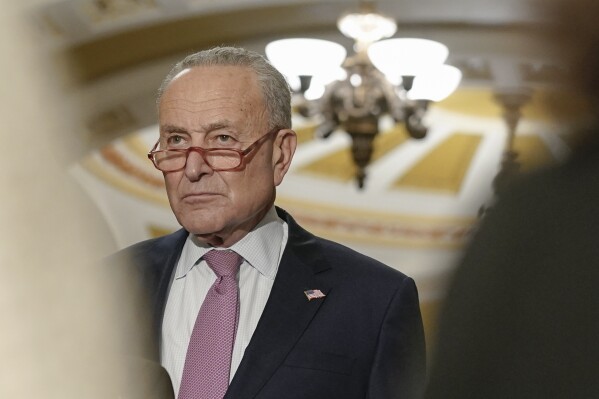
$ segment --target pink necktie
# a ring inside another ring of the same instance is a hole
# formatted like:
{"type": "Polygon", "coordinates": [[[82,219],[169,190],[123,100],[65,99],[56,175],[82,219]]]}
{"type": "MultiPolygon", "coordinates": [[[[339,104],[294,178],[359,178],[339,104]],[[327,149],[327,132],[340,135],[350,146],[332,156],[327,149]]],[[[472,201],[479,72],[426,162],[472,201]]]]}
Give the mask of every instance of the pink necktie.
{"type": "Polygon", "coordinates": [[[222,399],[228,387],[232,353],[235,337],[239,310],[238,291],[236,276],[242,259],[237,253],[227,250],[211,250],[202,257],[218,277],[209,290],[199,311],[190,340],[186,356],[178,399],[222,399]]]}

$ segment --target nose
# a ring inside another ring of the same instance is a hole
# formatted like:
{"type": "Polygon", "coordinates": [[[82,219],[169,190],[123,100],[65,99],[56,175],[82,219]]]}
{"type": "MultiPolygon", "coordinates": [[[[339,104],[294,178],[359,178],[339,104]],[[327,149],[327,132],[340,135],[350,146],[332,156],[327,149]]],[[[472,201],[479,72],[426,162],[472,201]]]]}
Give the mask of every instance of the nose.
{"type": "Polygon", "coordinates": [[[191,181],[196,181],[200,179],[203,175],[212,173],[212,170],[198,151],[190,151],[187,158],[185,169],[185,174],[187,178],[191,181]]]}

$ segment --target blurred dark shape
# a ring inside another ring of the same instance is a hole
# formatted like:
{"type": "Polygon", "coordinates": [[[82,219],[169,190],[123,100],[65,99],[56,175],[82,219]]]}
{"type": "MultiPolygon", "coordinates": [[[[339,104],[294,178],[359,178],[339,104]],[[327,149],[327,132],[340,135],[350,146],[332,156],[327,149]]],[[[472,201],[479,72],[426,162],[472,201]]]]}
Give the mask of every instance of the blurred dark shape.
{"type": "Polygon", "coordinates": [[[573,159],[568,165],[538,174],[523,181],[504,195],[488,215],[456,273],[441,319],[439,334],[426,398],[486,398],[599,398],[599,344],[599,319],[597,312],[599,304],[599,207],[599,144],[573,159]]]}
{"type": "Polygon", "coordinates": [[[118,334],[114,337],[112,351],[112,363],[121,365],[122,373],[118,375],[117,388],[119,397],[123,399],[175,399],[171,379],[166,370],[160,364],[159,359],[158,336],[159,326],[153,324],[153,318],[151,312],[154,304],[151,295],[147,291],[142,280],[138,278],[137,271],[128,266],[133,262],[129,257],[117,257],[113,255],[103,260],[100,265],[108,280],[113,282],[109,292],[106,292],[107,301],[106,305],[115,316],[119,323],[118,328],[118,334]],[[126,298],[122,293],[126,290],[126,298]]]}
{"type": "MultiPolygon", "coordinates": [[[[520,179],[503,192],[492,212],[487,214],[456,272],[441,316],[439,332],[425,399],[508,398],[599,398],[599,319],[597,310],[599,306],[599,207],[599,127],[595,113],[588,114],[581,144],[566,163],[520,179]]],[[[588,0],[559,0],[539,4],[540,10],[548,15],[550,23],[543,28],[548,46],[555,46],[570,70],[569,85],[577,89],[588,101],[592,109],[596,108],[599,96],[599,25],[596,21],[599,10],[599,2],[588,0]]]]}
{"type": "Polygon", "coordinates": [[[599,28],[596,17],[599,12],[599,2],[592,0],[551,0],[546,3],[547,7],[543,9],[551,22],[547,27],[546,35],[548,44],[555,48],[557,58],[569,66],[568,86],[572,86],[588,98],[595,108],[599,99],[599,75],[596,71],[599,67],[599,28]]]}

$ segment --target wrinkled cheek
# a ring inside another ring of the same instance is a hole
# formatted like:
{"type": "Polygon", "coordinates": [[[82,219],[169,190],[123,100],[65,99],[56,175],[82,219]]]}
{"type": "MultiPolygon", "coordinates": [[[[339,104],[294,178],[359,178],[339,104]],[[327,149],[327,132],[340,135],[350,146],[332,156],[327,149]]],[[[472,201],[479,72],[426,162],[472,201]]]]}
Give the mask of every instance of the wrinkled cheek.
{"type": "Polygon", "coordinates": [[[170,207],[172,211],[178,220],[180,220],[181,215],[183,212],[181,208],[182,208],[182,204],[178,201],[177,196],[167,192],[167,195],[170,207]]]}
{"type": "Polygon", "coordinates": [[[187,214],[181,205],[175,202],[175,203],[171,202],[171,207],[175,216],[177,220],[182,226],[187,227],[186,225],[189,224],[188,218],[186,218],[187,214]]]}
{"type": "Polygon", "coordinates": [[[165,185],[165,189],[171,206],[176,199],[177,193],[177,187],[172,180],[171,176],[167,174],[165,174],[164,179],[165,185]]]}
{"type": "Polygon", "coordinates": [[[177,207],[174,212],[177,220],[182,226],[192,233],[196,234],[203,233],[202,228],[205,228],[208,218],[205,217],[205,213],[191,208],[186,208],[185,204],[177,207]]]}

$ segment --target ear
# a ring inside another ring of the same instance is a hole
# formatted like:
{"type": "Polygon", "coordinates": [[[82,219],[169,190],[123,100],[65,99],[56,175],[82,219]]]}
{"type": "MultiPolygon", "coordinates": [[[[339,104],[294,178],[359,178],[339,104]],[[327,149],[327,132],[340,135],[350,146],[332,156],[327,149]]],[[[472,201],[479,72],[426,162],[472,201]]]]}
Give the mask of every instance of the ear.
{"type": "Polygon", "coordinates": [[[281,129],[277,134],[273,146],[273,157],[274,185],[277,186],[281,183],[290,166],[297,144],[297,137],[295,132],[290,129],[281,129]]]}

